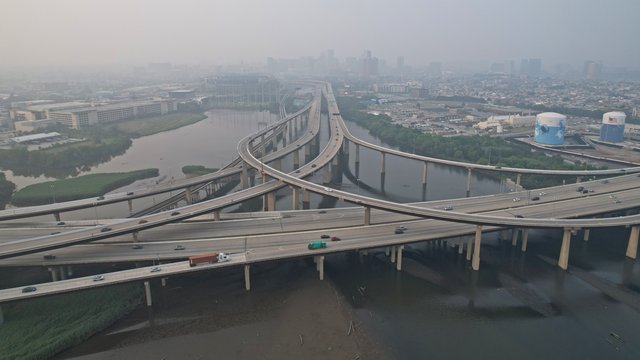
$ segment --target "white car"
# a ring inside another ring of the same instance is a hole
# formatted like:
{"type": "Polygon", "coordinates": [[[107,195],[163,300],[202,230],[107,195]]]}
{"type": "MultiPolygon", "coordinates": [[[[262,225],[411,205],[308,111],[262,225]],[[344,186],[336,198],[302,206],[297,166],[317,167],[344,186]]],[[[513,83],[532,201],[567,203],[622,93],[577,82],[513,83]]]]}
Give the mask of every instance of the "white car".
{"type": "Polygon", "coordinates": [[[512,202],[517,202],[521,200],[519,197],[516,197],[512,199],[514,201],[512,202]]]}
{"type": "Polygon", "coordinates": [[[324,187],[324,190],[328,192],[332,192],[333,190],[333,189],[326,187],[324,187]]]}

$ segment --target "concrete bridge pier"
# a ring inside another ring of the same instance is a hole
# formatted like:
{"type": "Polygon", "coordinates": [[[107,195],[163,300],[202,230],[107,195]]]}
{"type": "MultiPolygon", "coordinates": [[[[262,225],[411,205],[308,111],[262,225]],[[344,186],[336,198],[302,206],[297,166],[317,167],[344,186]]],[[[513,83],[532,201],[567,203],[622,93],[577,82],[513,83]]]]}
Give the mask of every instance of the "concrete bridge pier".
{"type": "Polygon", "coordinates": [[[57,222],[61,221],[60,212],[55,212],[54,215],[55,221],[59,221],[57,222]]]}
{"type": "Polygon", "coordinates": [[[422,175],[422,184],[423,188],[426,188],[427,182],[427,172],[428,162],[424,162],[423,164],[422,175]]]}
{"type": "Polygon", "coordinates": [[[626,257],[633,259],[636,259],[637,255],[638,243],[640,231],[640,226],[636,225],[631,227],[627,250],[626,253],[626,257]]]}
{"type": "Polygon", "coordinates": [[[590,229],[584,229],[583,237],[583,241],[587,242],[588,240],[589,242],[590,233],[590,229]]]}
{"type": "Polygon", "coordinates": [[[308,143],[304,145],[304,154],[305,162],[309,162],[311,159],[310,160],[311,149],[311,145],[312,144],[308,143]]]}
{"type": "Polygon", "coordinates": [[[563,231],[563,236],[561,248],[558,262],[558,266],[563,270],[567,270],[568,266],[568,262],[570,246],[571,235],[571,229],[565,228],[563,231]]]}
{"type": "Polygon", "coordinates": [[[245,266],[244,264],[244,271],[245,289],[247,291],[249,291],[251,287],[250,278],[250,265],[246,264],[245,266]]]}
{"type": "Polygon", "coordinates": [[[397,262],[396,261],[396,253],[397,247],[395,246],[391,246],[390,262],[393,263],[397,262]]]}
{"type": "Polygon", "coordinates": [[[150,283],[147,279],[147,281],[144,281],[145,295],[147,308],[152,306],[152,297],[150,283]]]}
{"type": "Polygon", "coordinates": [[[343,147],[343,154],[347,156],[349,155],[349,140],[345,138],[344,140],[343,147]]]}
{"type": "Polygon", "coordinates": [[[282,168],[282,163],[281,159],[276,159],[275,161],[274,159],[273,165],[274,169],[279,170],[279,172],[282,168]]]}
{"type": "Polygon", "coordinates": [[[581,182],[581,178],[582,177],[578,176],[576,178],[576,184],[581,182]]]}
{"type": "Polygon", "coordinates": [[[522,252],[526,252],[528,240],[528,235],[529,229],[522,229],[522,241],[521,250],[522,252]]]}
{"type": "Polygon", "coordinates": [[[385,256],[389,257],[390,255],[390,249],[387,245],[387,247],[385,247],[385,256]]]}
{"type": "MultiPolygon", "coordinates": [[[[193,196],[192,192],[190,188],[185,188],[185,198],[188,206],[189,205],[193,203],[193,196]]],[[[129,202],[132,200],[128,200],[129,202]]],[[[130,208],[131,210],[131,207],[130,208]]]]}
{"type": "Polygon", "coordinates": [[[275,211],[276,205],[276,195],[275,191],[273,191],[268,193],[267,194],[267,211],[275,211]]]}
{"type": "Polygon", "coordinates": [[[308,190],[304,189],[303,188],[302,198],[303,196],[302,203],[303,209],[309,209],[310,207],[310,194],[308,190]]]}
{"type": "Polygon", "coordinates": [[[59,276],[60,280],[66,280],[67,276],[65,267],[63,266],[59,266],[57,269],[59,276]]]}
{"type": "Polygon", "coordinates": [[[471,168],[468,168],[467,183],[466,193],[466,197],[469,197],[470,195],[471,188],[472,170],[471,168]]]}
{"type": "Polygon", "coordinates": [[[293,168],[298,170],[300,162],[299,150],[298,152],[297,150],[293,152],[293,168]]]}
{"type": "Polygon", "coordinates": [[[386,155],[383,151],[381,154],[381,168],[380,172],[383,176],[385,174],[386,170],[386,155]]]}
{"type": "Polygon", "coordinates": [[[458,255],[462,255],[464,252],[464,243],[462,239],[461,239],[458,245],[458,255]]]}
{"type": "Polygon", "coordinates": [[[365,207],[364,210],[364,225],[370,225],[371,223],[371,208],[369,207],[365,207]]]}
{"type": "Polygon", "coordinates": [[[297,188],[292,186],[291,188],[292,194],[291,198],[292,200],[292,210],[297,210],[299,209],[298,205],[299,201],[299,192],[297,188]]]}
{"type": "Polygon", "coordinates": [[[512,228],[512,246],[515,247],[517,246],[518,237],[519,233],[519,229],[518,228],[514,228],[513,230],[512,228]]]}
{"type": "Polygon", "coordinates": [[[282,137],[283,147],[286,147],[287,145],[286,127],[286,125],[285,124],[285,127],[282,132],[281,131],[282,137]]]}
{"type": "Polygon", "coordinates": [[[314,256],[314,261],[316,265],[316,269],[319,273],[319,279],[322,280],[324,279],[324,256],[322,255],[318,256],[314,256]]]}
{"type": "Polygon", "coordinates": [[[274,129],[274,132],[271,139],[272,139],[272,150],[273,152],[277,151],[277,145],[278,143],[277,134],[274,129]]]}
{"type": "Polygon", "coordinates": [[[248,164],[244,161],[242,162],[241,179],[241,188],[244,190],[248,188],[248,164]]]}
{"type": "Polygon", "coordinates": [[[132,232],[132,235],[134,243],[137,242],[138,242],[138,233],[139,232],[136,231],[132,232]]]}
{"type": "Polygon", "coordinates": [[[473,237],[469,236],[467,240],[467,244],[466,259],[467,261],[471,261],[472,257],[472,251],[473,241],[473,237]]]}
{"type": "Polygon", "coordinates": [[[323,184],[329,184],[331,180],[330,169],[330,165],[328,164],[323,167],[323,184]]]}
{"type": "Polygon", "coordinates": [[[480,270],[479,269],[480,261],[481,235],[482,237],[482,225],[477,225],[476,228],[475,236],[473,253],[472,258],[472,269],[476,271],[480,270]]]}
{"type": "Polygon", "coordinates": [[[214,221],[220,221],[220,210],[215,210],[213,213],[214,217],[214,221]]]}
{"type": "Polygon", "coordinates": [[[399,245],[397,246],[396,259],[396,269],[397,271],[401,271],[402,269],[402,256],[404,245],[399,245]]]}
{"type": "Polygon", "coordinates": [[[58,274],[59,276],[57,269],[53,267],[48,267],[48,270],[51,276],[51,281],[54,282],[58,281],[59,279],[58,274]]]}
{"type": "Polygon", "coordinates": [[[516,177],[516,186],[514,190],[517,191],[518,191],[519,187],[520,187],[521,179],[522,174],[517,174],[516,177]]]}
{"type": "MultiPolygon", "coordinates": [[[[129,199],[127,201],[129,213],[130,215],[133,214],[133,206],[132,201],[133,200],[129,199]]],[[[187,200],[188,202],[188,199],[187,200]]]]}

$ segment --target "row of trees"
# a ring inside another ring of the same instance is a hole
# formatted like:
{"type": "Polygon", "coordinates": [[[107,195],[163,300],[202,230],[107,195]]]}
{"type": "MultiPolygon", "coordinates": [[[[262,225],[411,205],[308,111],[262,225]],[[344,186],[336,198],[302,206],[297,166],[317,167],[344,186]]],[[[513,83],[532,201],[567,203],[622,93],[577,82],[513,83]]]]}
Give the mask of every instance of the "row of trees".
{"type": "MultiPolygon", "coordinates": [[[[368,129],[371,134],[378,137],[390,145],[396,146],[405,151],[427,156],[451,160],[469,162],[477,164],[524,168],[584,170],[595,168],[584,163],[567,164],[559,155],[550,156],[532,149],[524,144],[509,142],[501,138],[494,138],[486,136],[468,136],[446,137],[422,133],[421,131],[393,124],[387,115],[374,115],[364,112],[366,105],[358,99],[351,97],[338,97],[338,103],[343,117],[368,129]]],[[[563,178],[538,176],[528,176],[523,178],[523,186],[528,187],[539,187],[555,185],[562,182],[563,178]]]]}

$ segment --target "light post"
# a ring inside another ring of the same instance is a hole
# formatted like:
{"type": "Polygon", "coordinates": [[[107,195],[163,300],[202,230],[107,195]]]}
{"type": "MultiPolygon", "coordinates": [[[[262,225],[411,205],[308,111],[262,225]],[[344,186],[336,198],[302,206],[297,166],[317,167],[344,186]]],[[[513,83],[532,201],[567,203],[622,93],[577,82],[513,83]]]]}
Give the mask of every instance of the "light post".
{"type": "Polygon", "coordinates": [[[360,179],[358,178],[356,179],[357,183],[357,195],[360,195],[360,179]]]}
{"type": "Polygon", "coordinates": [[[55,190],[55,186],[54,184],[50,184],[50,188],[52,193],[53,203],[56,203],[55,190]]]}

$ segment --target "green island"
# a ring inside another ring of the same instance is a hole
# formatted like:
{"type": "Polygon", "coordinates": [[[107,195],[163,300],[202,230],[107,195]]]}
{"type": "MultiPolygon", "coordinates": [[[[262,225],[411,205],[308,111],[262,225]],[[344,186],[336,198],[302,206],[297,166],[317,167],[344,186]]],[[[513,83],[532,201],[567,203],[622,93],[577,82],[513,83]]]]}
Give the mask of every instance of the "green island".
{"type": "MultiPolygon", "coordinates": [[[[402,151],[413,152],[420,155],[479,164],[532,169],[558,169],[573,170],[600,169],[581,162],[570,164],[566,163],[560,155],[554,155],[550,157],[539,151],[533,151],[528,145],[510,142],[501,138],[495,138],[487,136],[469,136],[445,137],[423,133],[419,130],[407,128],[393,123],[387,115],[375,115],[364,112],[366,105],[361,102],[367,100],[350,97],[338,97],[337,102],[344,120],[352,121],[368,129],[371,134],[378,137],[390,145],[399,147],[402,151]]],[[[526,188],[537,188],[558,185],[564,181],[575,181],[575,177],[568,177],[536,175],[527,175],[522,178],[521,184],[526,188]]],[[[490,172],[483,172],[486,176],[499,179],[502,175],[490,172]]]]}
{"type": "Polygon", "coordinates": [[[10,201],[12,194],[15,189],[15,184],[7,180],[4,173],[0,171],[0,209],[4,209],[6,205],[10,201]]]}
{"type": "Polygon", "coordinates": [[[11,203],[16,206],[27,206],[48,204],[54,202],[62,202],[94,197],[101,195],[121,187],[132,183],[136,180],[155,177],[160,173],[158,169],[153,168],[132,171],[128,172],[112,173],[92,174],[66,179],[52,181],[30,185],[16,192],[12,198],[11,203]]]}
{"type": "Polygon", "coordinates": [[[132,311],[140,302],[142,298],[142,289],[139,283],[131,283],[95,289],[63,294],[11,303],[3,305],[5,322],[0,328],[0,359],[48,359],[63,350],[82,342],[97,332],[105,329],[126,314],[132,311]]]}
{"type": "Polygon", "coordinates": [[[199,176],[204,175],[215,172],[219,170],[218,168],[206,168],[205,166],[199,165],[187,165],[182,167],[182,172],[186,175],[199,176]]]}
{"type": "Polygon", "coordinates": [[[0,168],[12,170],[15,175],[26,176],[44,176],[60,178],[76,175],[92,166],[108,161],[113,157],[125,153],[132,143],[132,139],[174,129],[195,123],[207,117],[201,113],[179,112],[158,116],[140,118],[105,126],[92,126],[80,129],[72,129],[62,126],[55,126],[49,127],[44,131],[56,131],[72,139],[83,139],[81,141],[58,144],[48,148],[29,151],[25,145],[19,145],[9,149],[0,149],[0,168]]]}

